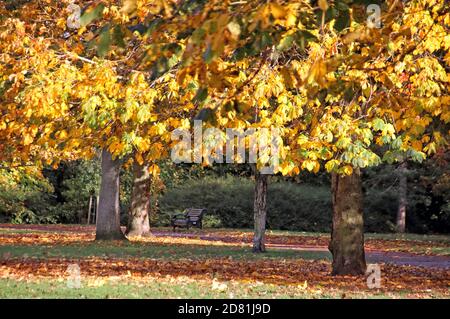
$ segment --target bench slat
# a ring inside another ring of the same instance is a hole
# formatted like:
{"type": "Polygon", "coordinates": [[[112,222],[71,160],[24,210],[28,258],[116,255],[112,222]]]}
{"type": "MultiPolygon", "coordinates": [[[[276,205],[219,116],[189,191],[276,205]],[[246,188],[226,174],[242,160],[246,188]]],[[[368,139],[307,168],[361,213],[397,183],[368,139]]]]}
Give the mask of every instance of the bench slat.
{"type": "Polygon", "coordinates": [[[174,217],[172,220],[172,225],[175,231],[175,227],[185,227],[189,228],[190,225],[202,228],[202,220],[203,216],[206,211],[206,209],[202,208],[203,209],[195,208],[188,208],[183,212],[185,217],[174,217]]]}

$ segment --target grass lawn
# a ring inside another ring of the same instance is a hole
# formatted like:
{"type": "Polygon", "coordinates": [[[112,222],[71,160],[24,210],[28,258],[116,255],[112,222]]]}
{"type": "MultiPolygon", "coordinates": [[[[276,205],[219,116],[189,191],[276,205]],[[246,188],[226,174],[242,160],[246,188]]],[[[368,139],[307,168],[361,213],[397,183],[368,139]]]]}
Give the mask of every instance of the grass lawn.
{"type": "Polygon", "coordinates": [[[5,254],[10,257],[45,258],[72,258],[95,257],[108,257],[127,258],[131,257],[156,259],[175,260],[183,258],[195,259],[218,258],[228,258],[249,260],[272,259],[330,259],[332,255],[328,252],[297,251],[280,249],[271,249],[263,254],[255,254],[247,247],[220,246],[218,245],[211,246],[193,245],[181,245],[159,244],[134,242],[118,243],[113,244],[107,243],[99,243],[89,242],[81,244],[77,243],[68,245],[0,245],[0,256],[5,254]]]}
{"type": "MultiPolygon", "coordinates": [[[[434,234],[430,235],[426,234],[418,234],[406,233],[402,234],[396,233],[365,233],[365,239],[396,240],[417,241],[439,243],[446,243],[450,245],[450,236],[442,234],[434,234]]],[[[312,232],[298,231],[276,230],[267,230],[267,235],[292,236],[321,237],[330,238],[330,233],[312,232]]],[[[236,232],[248,234],[252,235],[253,231],[252,229],[234,229],[218,228],[216,229],[208,229],[208,232],[215,233],[219,233],[223,232],[230,233],[236,232]]],[[[193,228],[188,231],[194,233],[204,233],[204,230],[193,228]]],[[[160,227],[158,228],[152,228],[155,230],[163,230],[168,231],[172,228],[164,227],[160,227]]]]}
{"type": "MultiPolygon", "coordinates": [[[[335,298],[375,298],[380,299],[417,297],[413,290],[408,290],[393,292],[375,291],[371,293],[354,292],[341,289],[310,289],[306,286],[298,285],[282,285],[266,284],[261,282],[251,283],[232,281],[214,284],[214,281],[204,280],[200,281],[189,280],[189,278],[180,278],[176,280],[162,279],[149,281],[136,281],[117,278],[109,278],[105,280],[92,280],[78,288],[69,288],[65,282],[54,280],[45,280],[25,282],[7,279],[0,279],[0,298],[81,298],[109,299],[116,298],[170,298],[174,299],[233,298],[254,298],[283,299],[296,298],[303,299],[320,298],[324,299],[335,298]]],[[[428,294],[429,298],[446,298],[442,293],[428,294]]]]}
{"type": "MultiPolygon", "coordinates": [[[[4,228],[0,227],[0,298],[343,298],[450,298],[450,270],[386,265],[382,263],[382,287],[378,289],[368,289],[365,276],[331,277],[330,254],[326,251],[302,251],[287,249],[271,248],[265,254],[253,254],[246,240],[252,236],[250,230],[219,230],[194,231],[199,235],[191,238],[159,236],[125,242],[93,242],[93,232],[83,226],[64,226],[63,230],[51,228],[47,232],[45,226],[31,230],[4,228]],[[80,288],[69,288],[67,284],[71,277],[69,267],[76,263],[80,268],[80,288]],[[206,240],[203,236],[222,236],[223,241],[206,240]]],[[[399,238],[393,235],[370,234],[365,237],[375,247],[395,248],[416,247],[420,251],[435,249],[448,250],[448,238],[444,236],[405,235],[399,238]]],[[[268,241],[275,243],[325,245],[328,239],[328,234],[270,231],[268,241]]],[[[164,233],[170,230],[163,228],[155,231],[164,233]]]]}

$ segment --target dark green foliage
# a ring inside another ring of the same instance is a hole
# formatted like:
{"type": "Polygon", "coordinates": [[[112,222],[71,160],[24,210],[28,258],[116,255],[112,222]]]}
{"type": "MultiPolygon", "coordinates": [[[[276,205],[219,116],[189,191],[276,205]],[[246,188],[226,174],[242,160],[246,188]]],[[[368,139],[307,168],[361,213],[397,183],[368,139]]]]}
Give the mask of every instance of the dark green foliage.
{"type": "Polygon", "coordinates": [[[87,218],[87,213],[89,205],[89,196],[98,196],[100,183],[100,160],[93,160],[91,161],[80,161],[68,163],[63,173],[64,175],[62,184],[60,189],[61,193],[62,201],[59,205],[60,222],[71,223],[84,223],[87,218]]]}
{"type": "Polygon", "coordinates": [[[80,19],[81,25],[84,26],[88,25],[90,23],[94,20],[98,18],[101,14],[105,7],[106,6],[102,3],[100,3],[94,7],[88,9],[84,12],[83,13],[80,19]]]}
{"type": "MultiPolygon", "coordinates": [[[[421,164],[408,162],[407,179],[407,198],[406,227],[408,232],[417,233],[450,233],[450,178],[448,170],[449,153],[429,159],[421,164]]],[[[395,231],[395,219],[398,206],[398,193],[399,173],[397,165],[385,165],[365,171],[364,184],[365,196],[364,200],[365,220],[366,227],[373,231],[386,232],[395,231]]]]}
{"type": "MultiPolygon", "coordinates": [[[[253,172],[249,165],[218,164],[212,167],[190,164],[175,164],[169,161],[159,162],[161,170],[160,180],[155,180],[152,185],[151,212],[151,226],[170,225],[170,215],[190,207],[204,207],[209,210],[203,221],[206,228],[221,227],[253,228],[253,193],[254,189],[253,172]]],[[[0,222],[31,223],[85,223],[90,195],[98,195],[100,180],[100,161],[96,159],[91,161],[79,161],[64,163],[56,170],[47,169],[43,172],[46,178],[37,178],[24,173],[14,176],[6,170],[0,171],[0,222]]],[[[325,173],[313,174],[304,173],[294,177],[270,176],[268,203],[268,229],[276,229],[329,232],[331,217],[331,200],[329,175],[325,173]]],[[[407,231],[418,233],[448,233],[450,229],[450,178],[448,174],[448,160],[445,156],[440,159],[430,159],[421,164],[408,163],[407,231]]],[[[383,165],[378,167],[365,170],[363,177],[365,230],[371,232],[394,232],[398,203],[398,178],[396,165],[383,165]]],[[[121,207],[122,225],[126,225],[131,191],[132,173],[123,168],[121,178],[121,207]]]]}
{"type": "Polygon", "coordinates": [[[33,0],[4,0],[5,6],[6,9],[12,11],[23,8],[22,7],[22,6],[32,1],[33,0]]]}
{"type": "MultiPolygon", "coordinates": [[[[209,210],[205,218],[205,226],[216,227],[251,228],[253,224],[253,193],[254,183],[251,179],[228,176],[223,178],[206,177],[200,180],[188,180],[176,187],[167,190],[159,199],[159,206],[162,217],[160,221],[162,225],[167,222],[167,216],[171,214],[182,210],[188,207],[204,207],[209,210]]],[[[331,197],[328,187],[314,187],[286,182],[269,183],[268,206],[268,229],[324,231],[329,230],[331,214],[331,197]]]]}
{"type": "Polygon", "coordinates": [[[23,223],[52,223],[57,222],[57,217],[55,211],[50,203],[54,204],[53,191],[52,187],[45,178],[20,170],[16,171],[0,170],[0,222],[23,223]]]}
{"type": "MultiPolygon", "coordinates": [[[[98,196],[100,187],[101,171],[99,158],[89,161],[79,161],[66,163],[63,173],[63,181],[59,188],[61,192],[61,203],[58,204],[59,218],[60,222],[69,223],[86,223],[90,196],[98,196]]],[[[121,222],[124,226],[127,221],[127,214],[130,201],[132,174],[126,170],[122,170],[121,177],[121,222]]]]}
{"type": "Polygon", "coordinates": [[[363,202],[365,230],[371,232],[395,232],[395,220],[398,207],[398,201],[396,188],[385,190],[373,189],[368,192],[365,192],[363,202]]]}
{"type": "MultiPolygon", "coordinates": [[[[181,169],[174,167],[166,177],[175,176],[176,182],[170,185],[159,199],[159,213],[154,220],[155,225],[169,225],[170,215],[189,207],[208,207],[208,213],[205,220],[212,217],[211,227],[228,227],[253,228],[253,192],[254,182],[250,179],[251,171],[239,166],[227,169],[219,164],[212,169],[202,170],[194,165],[181,169]]],[[[304,231],[317,231],[326,232],[330,231],[331,213],[331,199],[329,179],[327,174],[316,175],[304,173],[297,177],[289,178],[273,176],[269,184],[268,205],[268,228],[304,231]]],[[[413,166],[409,172],[407,220],[407,231],[421,233],[435,232],[448,233],[450,229],[449,192],[443,176],[443,168],[424,168],[418,172],[413,166]]],[[[395,220],[398,207],[398,180],[395,166],[386,165],[366,170],[364,176],[364,206],[365,230],[369,232],[395,232],[395,220]]],[[[433,165],[429,161],[427,165],[433,165]]]]}
{"type": "Polygon", "coordinates": [[[444,162],[440,163],[436,160],[426,162],[426,166],[411,165],[410,172],[410,182],[412,191],[409,197],[409,208],[414,210],[415,214],[407,217],[407,228],[409,223],[411,226],[407,229],[411,232],[424,233],[433,232],[450,233],[450,178],[448,166],[448,162],[450,154],[447,154],[447,158],[444,162]]]}

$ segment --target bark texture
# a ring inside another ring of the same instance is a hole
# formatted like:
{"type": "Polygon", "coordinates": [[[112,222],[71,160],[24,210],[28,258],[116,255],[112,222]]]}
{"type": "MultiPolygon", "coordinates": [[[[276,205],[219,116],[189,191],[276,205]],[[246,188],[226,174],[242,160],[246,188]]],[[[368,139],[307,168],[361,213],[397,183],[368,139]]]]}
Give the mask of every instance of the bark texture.
{"type": "Polygon", "coordinates": [[[397,213],[396,224],[396,230],[400,233],[404,233],[406,229],[406,218],[407,196],[407,166],[406,161],[400,165],[399,170],[399,204],[397,213]]]}
{"type": "Polygon", "coordinates": [[[255,182],[254,205],[254,231],[253,248],[253,252],[265,252],[265,232],[266,226],[267,204],[267,197],[268,175],[261,174],[257,171],[255,173],[255,182]]]}
{"type": "Polygon", "coordinates": [[[121,163],[119,159],[113,159],[111,153],[105,149],[102,152],[101,179],[101,183],[96,226],[96,240],[122,240],[126,239],[120,227],[120,207],[119,203],[120,181],[120,175],[121,163]]]}
{"type": "Polygon", "coordinates": [[[356,168],[351,176],[341,176],[337,174],[332,174],[332,197],[333,211],[331,240],[329,245],[329,249],[333,256],[332,271],[332,275],[358,275],[365,274],[366,270],[366,265],[364,247],[364,232],[362,202],[362,193],[360,171],[356,168]]]}
{"type": "Polygon", "coordinates": [[[131,201],[131,205],[127,230],[127,236],[146,236],[150,235],[149,211],[150,207],[151,183],[151,175],[149,172],[149,165],[145,164],[141,165],[135,162],[133,166],[133,184],[131,201]]]}

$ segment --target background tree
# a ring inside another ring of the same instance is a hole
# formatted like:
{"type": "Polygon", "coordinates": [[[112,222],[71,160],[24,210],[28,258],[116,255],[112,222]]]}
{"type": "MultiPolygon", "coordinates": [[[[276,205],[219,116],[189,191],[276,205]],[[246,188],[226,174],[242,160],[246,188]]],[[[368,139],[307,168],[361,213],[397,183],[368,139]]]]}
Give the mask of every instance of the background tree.
{"type": "Polygon", "coordinates": [[[407,193],[408,195],[407,188],[407,164],[408,163],[404,162],[400,164],[398,172],[399,178],[399,187],[398,191],[399,196],[398,203],[398,208],[396,222],[396,226],[397,232],[402,233],[406,232],[406,222],[407,200],[407,193]]]}
{"type": "MultiPolygon", "coordinates": [[[[49,95],[42,88],[57,92],[55,105],[71,105],[77,130],[49,130],[62,140],[75,138],[88,149],[100,148],[109,153],[113,159],[145,153],[149,163],[164,155],[168,127],[188,126],[195,112],[208,122],[223,128],[229,127],[256,128],[277,126],[286,146],[280,150],[281,160],[279,171],[282,175],[297,174],[302,170],[318,172],[323,164],[330,173],[352,176],[343,180],[345,192],[334,186],[339,203],[335,202],[336,213],[359,212],[358,207],[346,207],[340,204],[347,196],[359,197],[359,169],[379,164],[381,160],[396,161],[399,155],[405,153],[413,160],[420,161],[435,151],[437,146],[446,143],[445,135],[449,119],[448,100],[448,4],[444,1],[384,1],[380,3],[384,12],[381,29],[372,28],[366,24],[365,5],[359,1],[320,1],[318,8],[309,1],[280,1],[269,2],[250,1],[239,6],[230,1],[186,2],[126,1],[121,9],[113,2],[100,2],[87,9],[83,17],[83,26],[73,39],[91,38],[92,47],[75,45],[62,53],[47,49],[53,68],[31,76],[24,101],[31,110],[40,109],[33,97],[49,95]],[[159,81],[170,83],[169,101],[177,100],[175,116],[161,116],[154,98],[162,94],[159,81]],[[150,106],[143,122],[135,121],[144,105],[150,106]],[[388,145],[382,157],[375,154],[374,146],[388,145]],[[150,136],[157,138],[160,142],[149,140],[150,136]],[[89,30],[89,25],[95,25],[96,30],[89,30]],[[129,48],[130,56],[123,54],[129,48]]],[[[332,244],[334,260],[350,260],[354,265],[344,267],[342,263],[335,263],[334,274],[364,272],[363,254],[357,253],[351,258],[352,250],[332,244]]],[[[363,247],[362,224],[351,225],[349,219],[333,224],[332,243],[348,229],[347,237],[357,239],[354,248],[363,247]]],[[[68,151],[81,149],[65,142],[64,149],[68,151]]]]}
{"type": "MultiPolygon", "coordinates": [[[[158,91],[153,88],[159,80],[165,83],[170,79],[159,79],[150,83],[146,82],[146,74],[133,69],[133,49],[137,45],[132,43],[126,48],[121,48],[122,41],[111,42],[112,29],[98,39],[86,28],[96,27],[93,22],[100,14],[109,15],[102,2],[92,9],[88,9],[81,18],[80,31],[74,32],[66,22],[71,13],[63,7],[66,3],[54,2],[45,7],[46,14],[53,11],[54,19],[48,22],[37,18],[44,13],[38,3],[26,3],[17,11],[7,13],[12,16],[17,16],[25,21],[9,20],[3,37],[8,36],[19,44],[41,44],[30,54],[24,54],[22,64],[15,63],[14,70],[7,69],[11,77],[18,75],[19,83],[7,88],[12,97],[20,97],[9,108],[17,113],[8,110],[8,116],[14,118],[15,134],[25,137],[11,145],[26,146],[33,144],[33,148],[44,144],[60,151],[68,153],[72,158],[91,157],[97,149],[102,149],[105,172],[102,176],[102,183],[98,219],[98,238],[121,238],[118,222],[119,213],[117,204],[111,205],[110,199],[118,200],[118,181],[121,164],[131,154],[137,156],[137,161],[142,161],[142,154],[148,154],[146,160],[152,161],[167,153],[160,143],[150,143],[155,136],[165,134],[162,140],[169,141],[170,134],[163,121],[173,121],[172,113],[162,110],[161,114],[165,114],[165,118],[155,126],[157,118],[152,103],[158,91]],[[99,50],[92,50],[88,42],[90,36],[93,42],[99,41],[99,50]],[[19,133],[21,128],[31,126],[33,131],[28,135],[19,133]],[[33,33],[37,29],[36,40],[24,35],[28,32],[33,33]],[[16,32],[17,26],[25,26],[22,31],[16,32]],[[104,46],[116,49],[107,53],[104,46]],[[33,71],[26,70],[31,63],[34,67],[33,71]],[[125,56],[128,65],[121,62],[125,56]],[[24,72],[28,72],[28,78],[23,77],[24,72]],[[18,120],[23,121],[17,126],[18,120]]],[[[110,15],[118,14],[118,8],[113,6],[110,15]]],[[[30,147],[26,147],[23,157],[28,157],[30,147]]],[[[8,126],[4,132],[11,136],[11,131],[8,126]]],[[[54,165],[58,163],[62,156],[57,156],[54,165]]],[[[8,152],[17,156],[17,151],[8,152]]],[[[8,63],[4,63],[5,67],[10,68],[8,63]]],[[[164,98],[162,93],[158,99],[164,98]]]]}
{"type": "Polygon", "coordinates": [[[151,183],[151,174],[149,165],[141,165],[135,161],[133,164],[133,185],[130,211],[127,229],[127,236],[146,236],[150,235],[150,217],[151,183]]]}

